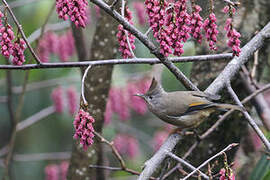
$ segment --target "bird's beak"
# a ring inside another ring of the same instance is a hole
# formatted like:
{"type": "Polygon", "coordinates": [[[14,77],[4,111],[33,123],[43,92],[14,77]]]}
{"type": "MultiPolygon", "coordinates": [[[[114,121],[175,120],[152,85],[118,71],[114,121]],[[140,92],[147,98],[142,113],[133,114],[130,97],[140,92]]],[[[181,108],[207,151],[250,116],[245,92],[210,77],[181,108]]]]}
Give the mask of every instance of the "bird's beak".
{"type": "Polygon", "coordinates": [[[145,95],[143,94],[134,94],[134,96],[136,96],[140,97],[144,99],[145,97],[145,95]]]}

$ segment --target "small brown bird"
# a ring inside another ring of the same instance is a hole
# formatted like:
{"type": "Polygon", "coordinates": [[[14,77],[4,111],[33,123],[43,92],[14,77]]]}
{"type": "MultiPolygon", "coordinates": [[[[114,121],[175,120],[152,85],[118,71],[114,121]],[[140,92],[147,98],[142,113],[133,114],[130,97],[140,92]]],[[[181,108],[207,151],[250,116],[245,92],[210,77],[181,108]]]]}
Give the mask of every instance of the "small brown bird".
{"type": "Polygon", "coordinates": [[[202,92],[198,91],[185,91],[165,92],[161,85],[153,77],[151,85],[148,91],[144,94],[135,94],[144,99],[147,104],[149,110],[158,117],[162,120],[170,124],[177,126],[181,129],[194,128],[204,121],[211,113],[218,109],[233,109],[243,111],[242,107],[236,105],[216,103],[212,101],[219,99],[219,97],[202,92]]]}

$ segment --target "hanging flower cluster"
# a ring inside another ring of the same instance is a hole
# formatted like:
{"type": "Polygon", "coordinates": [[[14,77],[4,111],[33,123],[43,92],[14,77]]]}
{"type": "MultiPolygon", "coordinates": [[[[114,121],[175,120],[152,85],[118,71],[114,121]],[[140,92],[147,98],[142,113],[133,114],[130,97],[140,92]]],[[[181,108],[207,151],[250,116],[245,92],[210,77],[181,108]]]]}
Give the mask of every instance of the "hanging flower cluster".
{"type": "MultiPolygon", "coordinates": [[[[211,0],[211,10],[208,18],[204,22],[200,15],[201,7],[197,5],[192,0],[192,13],[189,15],[187,11],[187,0],[180,0],[173,3],[168,3],[167,0],[145,0],[146,9],[149,19],[149,24],[153,32],[153,35],[156,39],[160,46],[160,53],[166,56],[173,54],[179,56],[184,53],[183,45],[191,36],[201,44],[203,36],[202,33],[202,28],[205,32],[205,36],[211,50],[217,50],[216,44],[217,42],[218,28],[216,23],[217,21],[215,14],[213,12],[213,3],[211,0]]],[[[228,46],[232,47],[234,55],[239,55],[240,50],[239,45],[239,40],[240,34],[236,30],[232,28],[226,27],[227,31],[231,30],[227,35],[229,38],[228,46]]]]}
{"type": "Polygon", "coordinates": [[[220,175],[219,180],[235,180],[235,176],[230,168],[229,169],[229,174],[226,174],[226,170],[223,168],[222,168],[219,173],[220,175]]]}
{"type": "Polygon", "coordinates": [[[140,93],[145,93],[148,89],[151,83],[149,79],[144,78],[137,81],[131,82],[130,82],[124,87],[120,88],[112,87],[109,92],[109,96],[108,99],[104,116],[105,122],[105,124],[109,124],[111,122],[111,118],[113,114],[114,113],[118,114],[120,118],[120,120],[124,121],[129,119],[130,115],[130,109],[133,109],[136,113],[140,114],[144,114],[147,110],[147,107],[144,101],[140,98],[133,95],[140,93]]]}
{"type": "Polygon", "coordinates": [[[1,51],[2,55],[3,55],[7,58],[12,54],[13,50],[13,44],[12,39],[13,41],[15,37],[13,31],[12,27],[8,24],[6,26],[2,26],[0,30],[1,35],[0,39],[1,51]]]}
{"type": "Polygon", "coordinates": [[[68,110],[71,115],[74,115],[78,108],[78,96],[76,91],[74,87],[70,87],[65,91],[66,95],[65,98],[63,97],[64,93],[63,87],[59,86],[52,91],[51,96],[52,100],[53,100],[55,111],[58,113],[62,113],[64,109],[64,104],[68,104],[67,105],[68,110]],[[68,103],[63,103],[66,102],[68,103]]]}
{"type": "Polygon", "coordinates": [[[24,51],[26,49],[25,42],[22,38],[18,38],[14,43],[12,55],[13,57],[13,64],[17,65],[21,65],[23,64],[25,60],[24,51]]]}
{"type": "Polygon", "coordinates": [[[235,56],[239,56],[241,51],[240,46],[241,41],[238,39],[242,36],[241,35],[237,30],[233,28],[233,21],[232,16],[235,12],[235,8],[230,6],[225,6],[223,10],[223,12],[227,14],[228,13],[230,14],[231,18],[228,18],[226,21],[225,26],[224,28],[227,33],[226,34],[228,38],[228,40],[227,45],[232,48],[233,54],[235,56]]]}
{"type": "Polygon", "coordinates": [[[211,50],[217,50],[216,44],[217,40],[217,35],[219,32],[217,28],[216,19],[215,14],[213,13],[211,13],[208,18],[204,21],[203,27],[206,33],[205,35],[208,42],[209,42],[209,46],[211,50]]]}
{"type": "MultiPolygon", "coordinates": [[[[132,54],[131,50],[134,50],[135,48],[135,36],[130,33],[131,32],[126,31],[122,25],[120,24],[118,27],[118,31],[117,36],[119,44],[119,50],[122,54],[122,57],[125,58],[129,58],[133,57],[132,54]],[[129,46],[130,44],[130,48],[129,46]]],[[[132,16],[131,12],[126,5],[125,10],[125,17],[127,21],[131,24],[133,24],[132,20],[132,16]]]]}
{"type": "Polygon", "coordinates": [[[95,121],[93,117],[87,112],[82,109],[80,109],[75,118],[73,124],[75,129],[75,133],[73,137],[76,139],[80,139],[80,143],[83,147],[84,150],[87,150],[88,147],[93,144],[94,141],[93,140],[94,135],[93,133],[94,131],[93,124],[95,121]]]}
{"type": "Polygon", "coordinates": [[[85,28],[86,26],[87,19],[88,1],[86,0],[56,0],[56,10],[58,14],[59,18],[66,20],[69,18],[76,26],[77,27],[81,27],[85,28]]]}
{"type": "Polygon", "coordinates": [[[61,162],[58,166],[58,164],[50,164],[46,166],[44,172],[45,170],[45,179],[48,180],[66,180],[67,172],[69,165],[70,164],[66,161],[61,162]]]}
{"type": "Polygon", "coordinates": [[[65,33],[61,35],[58,35],[53,32],[50,31],[45,33],[42,39],[40,39],[38,46],[38,53],[39,57],[42,62],[48,62],[49,60],[49,56],[52,54],[54,54],[58,56],[60,60],[60,61],[65,62],[71,57],[73,56],[75,52],[75,48],[74,39],[71,31],[70,30],[65,33]]]}
{"type": "Polygon", "coordinates": [[[160,45],[160,51],[165,57],[173,53],[174,55],[179,56],[184,53],[183,47],[183,43],[187,41],[190,36],[192,26],[191,22],[193,22],[193,26],[202,23],[198,22],[199,10],[191,16],[187,13],[187,6],[186,0],[180,0],[171,5],[165,0],[146,0],[145,3],[146,7],[146,11],[149,17],[149,22],[151,29],[152,27],[154,37],[156,38],[160,45]]]}
{"type": "Polygon", "coordinates": [[[16,38],[15,37],[12,26],[8,24],[7,19],[7,17],[3,15],[3,14],[0,10],[0,40],[1,50],[1,54],[7,58],[8,58],[13,55],[12,62],[15,65],[21,65],[25,62],[25,58],[24,54],[25,48],[26,50],[25,41],[21,38],[19,36],[19,32],[15,41],[14,42],[12,41],[16,38]],[[3,25],[2,19],[4,17],[4,23],[3,25]]]}
{"type": "Polygon", "coordinates": [[[124,134],[118,134],[114,139],[113,141],[116,148],[121,154],[124,154],[128,156],[129,158],[134,159],[139,153],[139,144],[136,138],[130,135],[124,134]]]}
{"type": "Polygon", "coordinates": [[[199,13],[202,10],[200,6],[196,5],[195,6],[194,4],[192,9],[193,9],[192,13],[190,17],[190,28],[191,34],[195,40],[196,39],[199,42],[197,43],[201,43],[202,41],[203,36],[202,36],[201,32],[203,25],[203,20],[199,13]]]}

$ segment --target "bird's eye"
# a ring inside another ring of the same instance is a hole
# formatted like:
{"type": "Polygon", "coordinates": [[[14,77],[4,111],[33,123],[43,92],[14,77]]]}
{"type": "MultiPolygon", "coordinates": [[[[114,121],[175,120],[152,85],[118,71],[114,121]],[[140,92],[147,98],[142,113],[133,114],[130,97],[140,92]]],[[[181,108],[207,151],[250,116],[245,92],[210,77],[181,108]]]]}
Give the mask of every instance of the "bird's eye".
{"type": "Polygon", "coordinates": [[[152,99],[154,97],[150,96],[149,95],[149,99],[152,99]]]}

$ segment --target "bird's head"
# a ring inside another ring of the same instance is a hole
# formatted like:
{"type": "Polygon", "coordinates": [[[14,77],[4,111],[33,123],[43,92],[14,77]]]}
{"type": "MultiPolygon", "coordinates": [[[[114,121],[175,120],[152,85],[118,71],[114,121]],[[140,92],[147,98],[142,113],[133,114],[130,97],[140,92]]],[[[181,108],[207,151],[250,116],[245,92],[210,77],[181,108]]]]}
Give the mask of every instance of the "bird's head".
{"type": "Polygon", "coordinates": [[[165,92],[164,91],[162,87],[155,79],[156,78],[153,78],[149,89],[148,90],[145,94],[135,94],[135,96],[142,97],[140,98],[144,99],[146,103],[150,105],[153,104],[157,103],[156,101],[163,95],[161,94],[165,92]]]}

